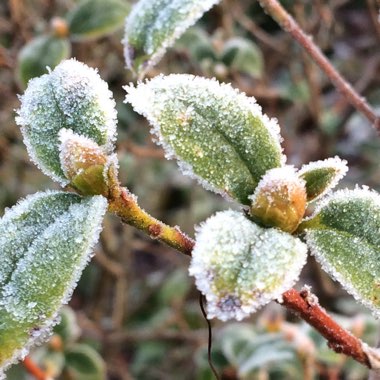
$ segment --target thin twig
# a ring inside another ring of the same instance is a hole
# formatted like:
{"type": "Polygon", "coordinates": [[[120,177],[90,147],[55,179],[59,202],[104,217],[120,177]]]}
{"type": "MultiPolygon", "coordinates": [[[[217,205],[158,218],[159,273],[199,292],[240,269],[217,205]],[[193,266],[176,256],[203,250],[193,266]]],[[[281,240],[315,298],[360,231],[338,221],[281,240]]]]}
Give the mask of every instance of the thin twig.
{"type": "Polygon", "coordinates": [[[358,94],[352,87],[338,72],[317,46],[313,43],[312,38],[305,34],[293,17],[285,10],[277,0],[259,0],[260,4],[271,17],[302,46],[310,56],[347,100],[354,107],[360,112],[366,116],[369,121],[373,124],[374,128],[380,132],[380,118],[363,97],[358,94]]]}
{"type": "Polygon", "coordinates": [[[26,356],[23,361],[23,364],[28,373],[29,373],[37,380],[49,380],[49,377],[45,374],[43,370],[39,368],[35,362],[28,356],[26,356]]]}

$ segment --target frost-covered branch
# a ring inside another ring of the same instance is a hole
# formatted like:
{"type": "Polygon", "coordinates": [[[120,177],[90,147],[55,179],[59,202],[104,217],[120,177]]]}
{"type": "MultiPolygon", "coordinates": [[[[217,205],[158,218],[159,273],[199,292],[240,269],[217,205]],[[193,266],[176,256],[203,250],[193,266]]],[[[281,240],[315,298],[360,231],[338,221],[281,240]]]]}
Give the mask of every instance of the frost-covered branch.
{"type": "Polygon", "coordinates": [[[380,118],[363,97],[358,94],[355,90],[338,72],[317,46],[313,42],[311,38],[307,36],[298,24],[293,18],[281,5],[277,0],[259,0],[259,2],[268,14],[276,20],[278,24],[296,40],[326,75],[352,106],[356,108],[360,112],[371,122],[376,130],[380,133],[380,118]]]}

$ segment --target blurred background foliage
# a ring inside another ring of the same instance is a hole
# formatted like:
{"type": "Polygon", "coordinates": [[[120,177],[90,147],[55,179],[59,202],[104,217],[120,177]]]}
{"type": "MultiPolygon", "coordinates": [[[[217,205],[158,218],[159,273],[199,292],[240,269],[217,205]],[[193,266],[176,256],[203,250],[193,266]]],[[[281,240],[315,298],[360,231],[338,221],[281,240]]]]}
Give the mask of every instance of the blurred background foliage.
{"type": "MultiPolygon", "coordinates": [[[[75,380],[118,379],[213,379],[207,363],[207,327],[200,311],[197,293],[187,273],[188,259],[131,228],[120,224],[114,217],[107,217],[95,257],[84,273],[79,285],[50,342],[35,350],[31,355],[53,378],[75,380]]],[[[99,69],[101,77],[108,82],[117,102],[119,121],[118,155],[121,163],[121,181],[139,196],[140,204],[155,216],[193,235],[194,225],[205,219],[215,211],[235,206],[208,192],[181,174],[175,164],[165,160],[162,150],[152,143],[147,122],[125,105],[122,86],[135,79],[125,70],[121,41],[123,34],[123,19],[131,4],[124,0],[2,0],[0,6],[0,212],[26,195],[55,185],[30,162],[14,119],[18,103],[17,94],[22,93],[26,81],[58,63],[60,59],[71,56],[99,69]]],[[[348,104],[302,50],[263,12],[257,1],[223,0],[186,33],[147,76],[152,77],[160,73],[191,73],[228,82],[257,99],[266,113],[279,119],[288,163],[297,165],[337,155],[349,161],[350,170],[342,185],[351,188],[358,182],[380,190],[380,140],[367,121],[348,104]]],[[[369,378],[367,370],[351,360],[332,352],[316,332],[274,303],[259,313],[240,324],[213,321],[214,342],[213,359],[222,379],[345,379],[356,380],[369,378]]],[[[350,82],[380,111],[380,29],[376,0],[283,0],[283,4],[350,82]]],[[[299,284],[310,284],[323,305],[344,325],[370,344],[377,344],[379,332],[378,323],[336,284],[324,274],[311,257],[299,284]]],[[[8,379],[26,380],[28,376],[21,364],[9,371],[8,379]]]]}

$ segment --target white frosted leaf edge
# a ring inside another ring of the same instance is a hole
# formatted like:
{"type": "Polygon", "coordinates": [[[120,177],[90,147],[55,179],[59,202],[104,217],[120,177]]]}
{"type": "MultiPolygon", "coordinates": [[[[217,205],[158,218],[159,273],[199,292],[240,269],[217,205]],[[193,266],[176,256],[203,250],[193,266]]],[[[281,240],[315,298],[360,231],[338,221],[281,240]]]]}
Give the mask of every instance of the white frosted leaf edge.
{"type": "Polygon", "coordinates": [[[208,318],[217,318],[223,321],[234,319],[240,321],[270,302],[277,299],[281,300],[284,292],[291,288],[298,279],[301,271],[306,262],[307,247],[303,242],[289,234],[276,229],[264,229],[251,222],[240,212],[230,210],[216,213],[196,228],[196,243],[192,253],[191,263],[189,267],[189,274],[195,277],[196,286],[206,297],[208,318]],[[222,265],[227,271],[234,267],[240,271],[234,297],[222,298],[213,290],[214,270],[215,265],[222,265]],[[276,283],[279,279],[277,274],[282,271],[282,277],[281,285],[277,284],[275,289],[267,291],[265,282],[271,275],[276,283]],[[246,289],[247,283],[251,292],[259,291],[259,295],[255,294],[250,299],[242,298],[239,292],[246,289]],[[249,256],[244,257],[249,260],[254,255],[251,265],[261,265],[260,273],[250,267],[250,263],[242,257],[242,252],[246,252],[249,256]],[[286,254],[278,253],[282,250],[286,254]]]}
{"type": "MultiPolygon", "coordinates": [[[[102,227],[102,221],[107,209],[108,203],[105,197],[99,195],[87,199],[87,206],[85,206],[81,203],[71,205],[68,211],[59,218],[42,233],[33,243],[23,258],[19,261],[10,281],[2,290],[2,296],[6,298],[1,300],[0,305],[10,313],[14,315],[15,320],[24,321],[28,320],[20,309],[20,300],[17,299],[18,296],[17,289],[12,286],[12,282],[13,278],[17,273],[21,273],[33,263],[36,253],[34,248],[38,242],[45,241],[49,241],[51,237],[60,232],[60,227],[62,223],[70,223],[70,218],[82,217],[83,213],[83,207],[90,207],[91,209],[91,217],[86,222],[87,232],[91,231],[91,235],[87,235],[86,239],[87,245],[86,250],[81,255],[80,262],[77,263],[75,270],[71,277],[71,283],[66,286],[66,290],[62,297],[55,302],[60,305],[52,315],[41,318],[39,326],[31,334],[30,338],[23,347],[15,351],[12,358],[4,362],[0,368],[0,379],[5,378],[4,372],[13,364],[20,360],[24,359],[32,347],[42,344],[50,336],[52,329],[59,321],[58,315],[61,306],[67,304],[70,299],[83,270],[93,255],[93,249],[98,240],[102,227]]],[[[58,191],[46,191],[48,192],[38,193],[28,197],[21,201],[15,206],[7,211],[4,216],[8,221],[13,217],[21,214],[24,210],[28,209],[30,202],[38,198],[42,198],[47,195],[62,193],[58,191]]],[[[38,308],[37,303],[31,302],[30,309],[38,308]]]]}
{"type": "Polygon", "coordinates": [[[337,156],[322,160],[316,161],[305,165],[299,170],[298,175],[301,176],[308,172],[320,169],[330,168],[334,169],[336,174],[324,191],[311,201],[313,202],[328,194],[331,190],[335,188],[342,178],[347,174],[348,170],[348,165],[347,161],[337,156]]]}
{"type": "MultiPolygon", "coordinates": [[[[150,54],[149,60],[144,64],[144,69],[140,71],[140,76],[142,76],[152,67],[158,63],[165,53],[168,48],[172,46],[177,39],[190,27],[198,21],[204,13],[211,9],[214,5],[220,2],[220,0],[185,0],[185,5],[183,0],[173,0],[169,6],[173,9],[186,7],[185,12],[188,13],[188,17],[177,24],[173,33],[164,40],[162,41],[161,46],[155,48],[154,44],[153,33],[149,39],[149,35],[144,47],[147,53],[150,54]]],[[[132,9],[125,22],[125,36],[122,42],[124,46],[124,55],[127,68],[132,69],[133,65],[129,49],[129,44],[130,24],[134,25],[134,20],[139,18],[145,11],[147,7],[151,8],[156,6],[158,9],[158,13],[153,25],[146,25],[145,28],[154,28],[159,29],[158,24],[163,22],[166,23],[170,22],[170,21],[165,13],[165,5],[160,7],[160,0],[140,0],[132,9]]]]}
{"type": "MultiPolygon", "coordinates": [[[[198,92],[207,91],[217,93],[220,98],[233,99],[240,107],[248,112],[251,112],[253,116],[259,118],[266,127],[273,139],[279,151],[284,152],[281,144],[283,140],[280,133],[280,127],[276,118],[269,118],[266,114],[262,113],[262,109],[254,97],[249,97],[244,93],[234,88],[229,84],[221,83],[214,78],[210,79],[205,78],[188,74],[171,74],[166,76],[162,74],[150,80],[139,82],[136,86],[132,83],[123,87],[127,92],[125,103],[130,103],[135,111],[146,118],[151,126],[151,133],[155,139],[155,142],[165,150],[165,157],[169,160],[176,159],[179,167],[183,174],[197,180],[206,190],[209,190],[221,195],[230,200],[230,197],[223,191],[215,187],[207,181],[194,173],[192,165],[178,157],[172,147],[166,141],[165,137],[161,134],[159,118],[161,113],[165,109],[165,105],[168,100],[166,97],[159,106],[154,89],[171,88],[174,92],[176,86],[183,86],[190,85],[196,87],[198,92]]],[[[285,165],[286,160],[286,156],[281,153],[281,166],[285,165]]]]}
{"type": "MultiPolygon", "coordinates": [[[[58,174],[46,165],[43,159],[39,158],[36,147],[37,142],[32,140],[28,137],[27,130],[33,122],[43,125],[48,131],[52,115],[40,108],[46,102],[59,110],[59,115],[53,115],[61,120],[61,128],[66,127],[74,117],[78,116],[72,109],[73,100],[78,105],[82,99],[91,98],[97,105],[99,109],[91,115],[86,114],[86,123],[91,126],[97,122],[96,118],[101,112],[105,119],[104,125],[96,125],[106,136],[105,150],[110,153],[113,151],[116,138],[117,112],[115,108],[116,104],[106,82],[101,79],[97,69],[92,68],[73,58],[62,62],[52,71],[37,78],[31,79],[24,94],[19,97],[21,105],[17,112],[16,122],[20,127],[28,153],[32,161],[42,172],[65,187],[69,182],[66,178],[58,174]]],[[[51,132],[58,135],[59,130],[51,132]]],[[[77,129],[75,132],[80,133],[77,129]]]]}

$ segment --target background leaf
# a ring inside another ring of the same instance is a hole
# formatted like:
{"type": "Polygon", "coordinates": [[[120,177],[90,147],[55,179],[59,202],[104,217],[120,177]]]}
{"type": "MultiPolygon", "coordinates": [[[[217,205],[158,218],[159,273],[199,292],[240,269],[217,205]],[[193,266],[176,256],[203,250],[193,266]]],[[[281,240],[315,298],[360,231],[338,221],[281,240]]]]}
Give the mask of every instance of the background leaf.
{"type": "Polygon", "coordinates": [[[59,38],[48,35],[44,35],[33,39],[23,47],[18,56],[17,76],[19,81],[23,88],[25,88],[29,80],[47,73],[49,68],[53,69],[63,60],[69,58],[71,51],[71,46],[69,41],[64,38],[59,38]]]}
{"type": "Polygon", "coordinates": [[[0,342],[0,368],[6,367],[18,358],[25,355],[31,346],[43,340],[56,322],[57,313],[61,305],[67,302],[80,275],[90,256],[93,246],[97,241],[107,204],[104,197],[82,198],[73,194],[57,192],[46,192],[29,197],[7,212],[0,222],[1,236],[0,246],[1,260],[7,263],[2,269],[3,280],[0,290],[0,342]]]}
{"type": "Polygon", "coordinates": [[[102,380],[106,379],[105,369],[105,365],[103,360],[101,357],[94,349],[87,345],[81,344],[76,344],[71,346],[65,351],[66,365],[65,371],[69,374],[70,378],[77,380],[102,380]]]}
{"type": "Polygon", "coordinates": [[[225,84],[220,84],[216,81],[187,75],[170,75],[166,77],[158,77],[144,84],[127,87],[128,94],[126,100],[131,103],[135,111],[147,117],[153,128],[153,133],[157,135],[169,158],[176,157],[185,174],[194,175],[208,188],[236,199],[241,203],[249,204],[248,198],[254,191],[262,175],[269,169],[281,166],[284,160],[281,151],[279,129],[277,123],[261,113],[261,109],[253,98],[249,98],[225,84]]]}
{"type": "Polygon", "coordinates": [[[107,35],[120,28],[123,24],[125,18],[129,12],[130,6],[128,2],[121,0],[83,0],[67,15],[68,25],[69,23],[70,38],[77,40],[84,40],[93,39],[107,35]]]}
{"type": "Polygon", "coordinates": [[[238,37],[227,40],[222,53],[222,61],[233,70],[239,71],[250,75],[253,77],[257,78],[261,77],[263,72],[264,60],[261,51],[257,45],[248,39],[238,37]]]}
{"type": "Polygon", "coordinates": [[[373,311],[376,316],[380,316],[380,195],[376,192],[358,188],[354,190],[343,190],[335,193],[321,203],[312,218],[300,225],[306,231],[306,241],[312,252],[325,270],[335,279],[340,282],[349,293],[373,311]]]}
{"type": "Polygon", "coordinates": [[[134,7],[126,20],[124,44],[124,50],[126,62],[128,68],[142,74],[150,67],[159,61],[168,47],[172,46],[175,40],[180,37],[185,30],[193,24],[207,11],[220,0],[140,0],[134,7]]]}

